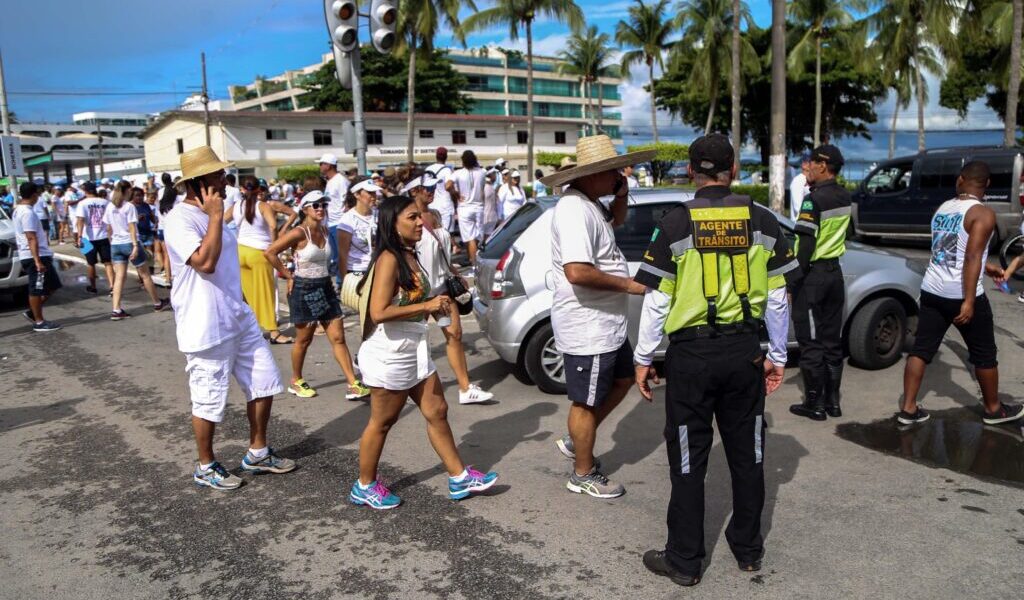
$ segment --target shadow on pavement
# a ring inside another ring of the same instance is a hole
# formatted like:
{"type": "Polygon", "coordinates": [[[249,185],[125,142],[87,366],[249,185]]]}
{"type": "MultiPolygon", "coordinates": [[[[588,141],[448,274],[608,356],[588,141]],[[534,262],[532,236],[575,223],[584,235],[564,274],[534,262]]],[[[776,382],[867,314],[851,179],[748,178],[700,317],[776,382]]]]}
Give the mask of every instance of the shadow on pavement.
{"type": "Polygon", "coordinates": [[[15,407],[0,409],[0,432],[5,432],[28,426],[43,424],[68,417],[75,414],[74,406],[86,399],[81,397],[63,400],[51,404],[15,407]]]}

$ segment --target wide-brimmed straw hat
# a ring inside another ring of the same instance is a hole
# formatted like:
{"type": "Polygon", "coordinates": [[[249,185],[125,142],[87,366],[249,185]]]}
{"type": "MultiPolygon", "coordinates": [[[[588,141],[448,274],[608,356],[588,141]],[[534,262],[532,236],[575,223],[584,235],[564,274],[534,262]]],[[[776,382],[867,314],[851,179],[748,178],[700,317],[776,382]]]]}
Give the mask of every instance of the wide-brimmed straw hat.
{"type": "Polygon", "coordinates": [[[577,166],[576,161],[572,157],[568,156],[563,156],[558,167],[556,167],[556,172],[564,171],[565,170],[577,166]]]}
{"type": "Polygon", "coordinates": [[[234,163],[230,162],[221,161],[211,148],[207,146],[201,146],[183,153],[180,158],[180,163],[182,174],[181,178],[186,180],[196,178],[234,166],[234,163]]]}
{"type": "Polygon", "coordinates": [[[655,150],[642,151],[624,154],[617,153],[610,138],[606,135],[596,135],[581,138],[577,141],[576,152],[576,166],[565,169],[544,177],[539,181],[548,186],[559,186],[583,177],[607,171],[619,169],[636,163],[650,161],[656,154],[655,150]]]}

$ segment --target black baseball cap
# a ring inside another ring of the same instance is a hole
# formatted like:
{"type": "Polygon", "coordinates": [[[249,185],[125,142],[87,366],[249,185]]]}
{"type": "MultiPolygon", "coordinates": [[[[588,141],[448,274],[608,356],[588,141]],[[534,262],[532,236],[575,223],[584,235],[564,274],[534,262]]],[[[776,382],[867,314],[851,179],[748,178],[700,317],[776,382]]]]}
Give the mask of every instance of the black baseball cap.
{"type": "Polygon", "coordinates": [[[839,168],[844,165],[845,160],[840,150],[836,147],[829,144],[824,144],[812,150],[811,161],[816,162],[825,163],[835,168],[839,168]]]}
{"type": "Polygon", "coordinates": [[[715,133],[703,136],[694,141],[689,150],[690,164],[694,172],[714,176],[721,172],[731,170],[735,159],[735,153],[727,136],[715,133]]]}

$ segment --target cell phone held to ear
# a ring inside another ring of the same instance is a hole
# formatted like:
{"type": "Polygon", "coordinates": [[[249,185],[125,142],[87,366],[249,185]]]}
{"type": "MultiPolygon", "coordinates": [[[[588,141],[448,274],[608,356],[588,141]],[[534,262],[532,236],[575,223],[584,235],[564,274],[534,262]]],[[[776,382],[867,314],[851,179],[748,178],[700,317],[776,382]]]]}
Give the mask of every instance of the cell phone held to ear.
{"type": "Polygon", "coordinates": [[[202,184],[200,180],[196,179],[190,179],[185,182],[187,187],[193,192],[195,196],[197,201],[202,205],[204,203],[203,200],[202,184]]]}

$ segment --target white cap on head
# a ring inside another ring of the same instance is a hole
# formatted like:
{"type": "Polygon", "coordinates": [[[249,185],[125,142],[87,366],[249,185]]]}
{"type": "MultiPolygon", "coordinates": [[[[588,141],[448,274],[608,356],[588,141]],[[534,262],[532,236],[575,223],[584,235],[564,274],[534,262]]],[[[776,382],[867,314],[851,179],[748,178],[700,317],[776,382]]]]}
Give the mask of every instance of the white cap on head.
{"type": "Polygon", "coordinates": [[[512,172],[508,169],[504,169],[500,171],[503,176],[506,175],[510,174],[512,172]]]}
{"type": "Polygon", "coordinates": [[[104,185],[108,185],[108,184],[112,183],[111,179],[105,177],[101,179],[100,183],[104,185]]]}
{"type": "Polygon", "coordinates": [[[317,164],[327,163],[336,166],[338,165],[338,159],[336,155],[332,153],[324,153],[316,163],[317,164]]]}
{"type": "Polygon", "coordinates": [[[521,178],[521,173],[517,170],[512,170],[510,174],[510,178],[521,178]]]}
{"type": "Polygon", "coordinates": [[[300,202],[299,207],[300,209],[305,207],[310,204],[318,201],[325,198],[324,193],[318,190],[313,190],[303,196],[300,202]]]}
{"type": "Polygon", "coordinates": [[[506,160],[503,158],[499,158],[495,161],[495,165],[498,167],[502,167],[506,164],[506,160]]]}
{"type": "Polygon", "coordinates": [[[383,188],[380,187],[373,183],[372,179],[366,179],[352,186],[349,190],[354,194],[360,191],[367,191],[375,193],[383,192],[383,188]]]}
{"type": "Polygon", "coordinates": [[[425,173],[422,175],[415,178],[403,186],[400,193],[406,194],[418,187],[422,187],[428,189],[428,190],[433,188],[438,184],[438,180],[429,173],[425,173]]]}

